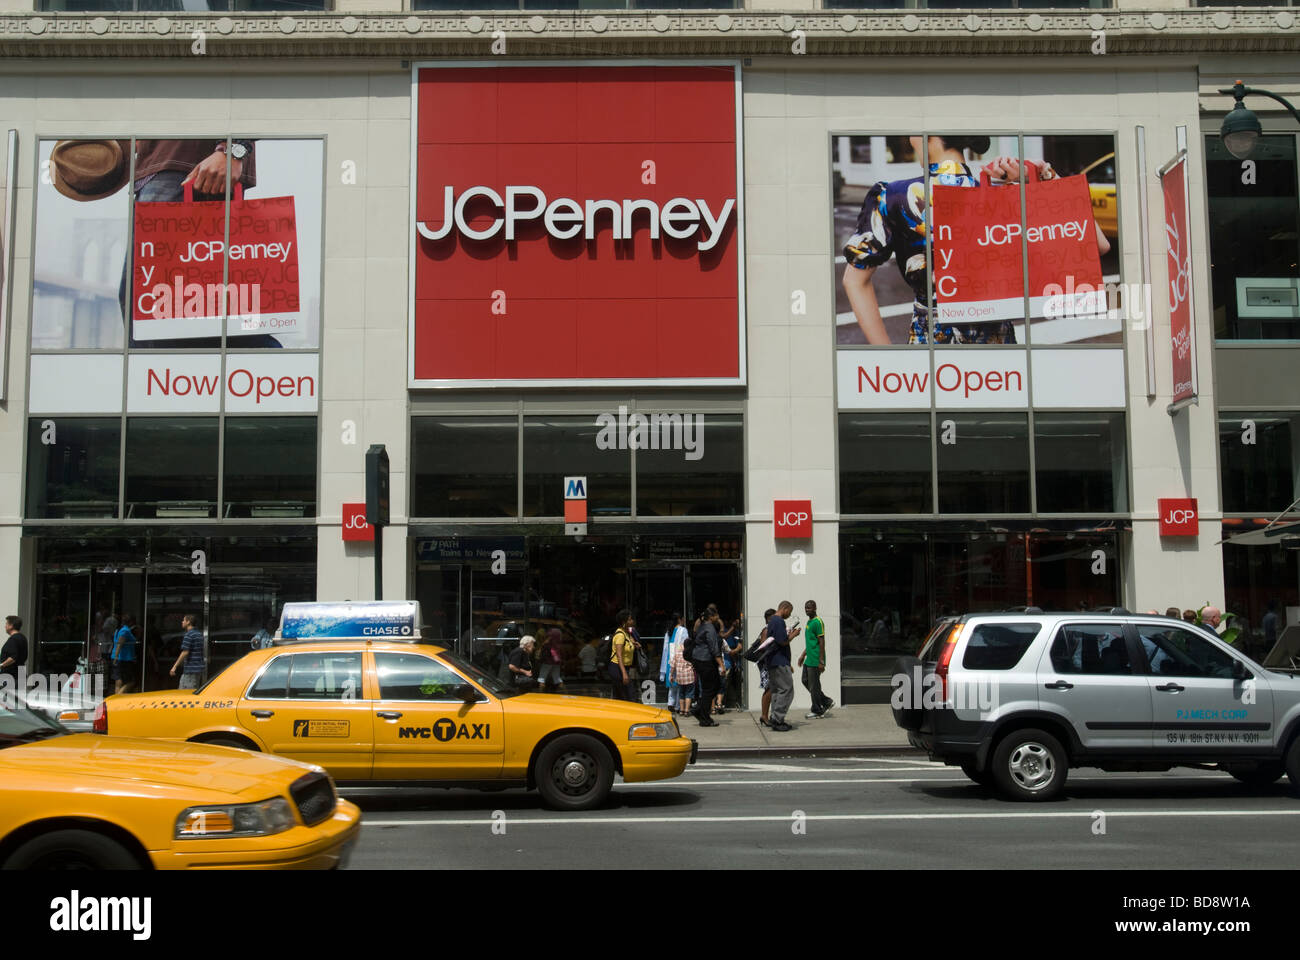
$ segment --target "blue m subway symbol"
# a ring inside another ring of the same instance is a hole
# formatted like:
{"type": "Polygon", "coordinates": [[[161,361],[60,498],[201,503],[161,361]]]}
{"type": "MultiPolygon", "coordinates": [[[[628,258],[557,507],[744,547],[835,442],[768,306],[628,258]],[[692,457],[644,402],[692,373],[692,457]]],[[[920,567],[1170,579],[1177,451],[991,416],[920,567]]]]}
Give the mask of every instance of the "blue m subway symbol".
{"type": "Polygon", "coordinates": [[[586,499],[585,482],[582,478],[570,478],[567,482],[565,492],[565,499],[586,499]]]}

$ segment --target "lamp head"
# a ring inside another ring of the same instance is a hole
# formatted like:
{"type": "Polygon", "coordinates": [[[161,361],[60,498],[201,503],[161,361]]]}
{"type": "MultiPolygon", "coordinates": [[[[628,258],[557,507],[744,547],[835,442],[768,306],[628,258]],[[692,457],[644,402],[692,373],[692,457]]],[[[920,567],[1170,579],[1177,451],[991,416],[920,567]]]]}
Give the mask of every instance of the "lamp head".
{"type": "Polygon", "coordinates": [[[1231,89],[1235,100],[1234,107],[1225,118],[1221,126],[1220,136],[1228,152],[1238,159],[1245,159],[1251,154],[1262,131],[1259,121],[1255,114],[1245,107],[1243,100],[1249,90],[1238,80],[1231,89]]]}

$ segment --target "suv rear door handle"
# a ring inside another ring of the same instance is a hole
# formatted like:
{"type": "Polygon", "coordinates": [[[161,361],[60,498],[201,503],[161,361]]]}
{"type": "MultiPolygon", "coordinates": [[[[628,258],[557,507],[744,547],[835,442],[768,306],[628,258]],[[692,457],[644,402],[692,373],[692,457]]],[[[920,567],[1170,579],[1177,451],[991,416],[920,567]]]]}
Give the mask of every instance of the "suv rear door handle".
{"type": "Polygon", "coordinates": [[[1186,688],[1176,683],[1171,682],[1169,683],[1155,686],[1155,690],[1163,692],[1168,692],[1177,693],[1182,691],[1186,688]]]}
{"type": "Polygon", "coordinates": [[[253,716],[259,718],[268,718],[274,715],[274,711],[267,709],[255,709],[250,711],[253,716]]]}
{"type": "Polygon", "coordinates": [[[1044,685],[1046,689],[1061,690],[1065,690],[1072,689],[1074,685],[1068,682],[1061,680],[1060,680],[1044,685]]]}
{"type": "Polygon", "coordinates": [[[402,713],[398,711],[377,711],[376,714],[379,718],[390,720],[396,720],[402,718],[402,713]]]}

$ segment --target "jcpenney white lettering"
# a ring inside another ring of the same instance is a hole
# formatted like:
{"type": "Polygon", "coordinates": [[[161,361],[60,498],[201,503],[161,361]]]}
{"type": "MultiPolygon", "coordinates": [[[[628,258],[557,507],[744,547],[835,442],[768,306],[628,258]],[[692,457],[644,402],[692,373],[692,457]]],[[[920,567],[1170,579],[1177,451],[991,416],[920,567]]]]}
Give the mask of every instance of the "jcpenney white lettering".
{"type": "Polygon", "coordinates": [[[661,232],[672,238],[685,239],[700,234],[697,246],[700,251],[711,250],[718,242],[735,206],[734,198],[726,199],[716,217],[707,200],[676,197],[660,206],[651,199],[595,200],[578,201],[570,198],[558,198],[548,203],[545,193],[537,186],[506,186],[504,199],[495,189],[484,186],[470,187],[455,198],[453,186],[444,186],[443,225],[435,230],[421,221],[416,226],[420,236],[433,240],[444,239],[455,226],[466,237],[476,240],[491,239],[503,230],[505,240],[515,240],[517,223],[541,218],[548,234],[557,239],[571,239],[582,233],[587,240],[594,239],[598,215],[608,215],[615,241],[630,238],[634,228],[634,216],[640,214],[645,218],[651,239],[659,239],[661,232]],[[477,197],[485,198],[503,213],[482,229],[473,227],[466,216],[466,207],[477,197]]]}

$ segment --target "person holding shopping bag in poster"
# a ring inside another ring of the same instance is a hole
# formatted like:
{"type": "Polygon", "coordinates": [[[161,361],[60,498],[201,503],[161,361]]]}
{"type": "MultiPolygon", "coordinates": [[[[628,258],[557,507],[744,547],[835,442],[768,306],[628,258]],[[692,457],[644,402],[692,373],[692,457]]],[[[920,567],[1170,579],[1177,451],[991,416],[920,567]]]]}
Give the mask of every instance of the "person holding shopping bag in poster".
{"type": "MultiPolygon", "coordinates": [[[[916,156],[926,158],[932,195],[927,197],[924,176],[890,182],[877,182],[867,193],[853,234],[843,248],[846,264],[841,282],[868,345],[890,344],[872,278],[877,268],[894,258],[914,297],[908,342],[945,344],[966,343],[1016,343],[1014,325],[1008,318],[982,322],[946,323],[931,317],[928,302],[931,277],[926,255],[926,237],[930,229],[933,187],[980,187],[982,178],[971,171],[965,153],[983,154],[991,147],[990,137],[977,135],[936,135],[910,138],[916,156]]],[[[1022,162],[1012,157],[998,157],[983,166],[981,173],[993,189],[1019,183],[1022,162]]],[[[1057,176],[1048,163],[1026,163],[1032,166],[1035,181],[1050,181],[1057,176]]],[[[1109,252],[1110,243],[1089,217],[1100,254],[1109,252]]]]}

